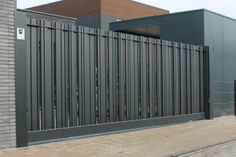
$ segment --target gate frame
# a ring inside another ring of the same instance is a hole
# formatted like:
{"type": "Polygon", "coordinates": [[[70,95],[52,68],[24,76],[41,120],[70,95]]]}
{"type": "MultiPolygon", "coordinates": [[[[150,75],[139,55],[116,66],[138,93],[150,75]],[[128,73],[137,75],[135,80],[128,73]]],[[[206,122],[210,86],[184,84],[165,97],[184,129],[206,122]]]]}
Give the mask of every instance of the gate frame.
{"type": "Polygon", "coordinates": [[[204,77],[204,81],[206,85],[206,88],[204,90],[205,100],[204,105],[205,103],[205,108],[206,118],[208,119],[212,119],[214,118],[213,113],[213,107],[210,101],[210,63],[209,65],[210,61],[210,57],[209,52],[210,54],[209,47],[210,46],[204,46],[204,54],[205,58],[204,56],[203,66],[205,71],[203,72],[207,75],[204,77]]]}
{"type": "MultiPolygon", "coordinates": [[[[16,95],[16,147],[23,147],[28,146],[27,121],[27,92],[26,88],[27,82],[27,75],[26,70],[27,66],[26,57],[27,53],[26,52],[26,40],[19,40],[15,39],[15,46],[16,44],[15,51],[16,56],[15,59],[15,67],[16,95]]],[[[26,31],[26,17],[23,13],[19,12],[16,11],[15,16],[15,29],[20,28],[24,28],[26,31]]],[[[27,33],[27,31],[24,32],[27,33]]]]}
{"type": "MultiPolygon", "coordinates": [[[[146,128],[162,126],[168,124],[184,123],[193,120],[212,119],[213,117],[212,111],[213,111],[209,101],[210,92],[209,65],[209,47],[204,47],[204,63],[205,74],[208,74],[204,78],[204,82],[206,83],[206,87],[204,90],[204,95],[206,95],[204,102],[205,106],[205,112],[201,113],[192,114],[175,116],[163,117],[148,119],[128,121],[111,123],[92,125],[74,127],[68,128],[54,129],[42,131],[27,131],[27,90],[26,86],[27,82],[27,71],[26,73],[27,64],[26,60],[27,58],[26,43],[27,39],[24,41],[20,40],[16,40],[16,96],[16,133],[17,147],[24,147],[29,145],[27,144],[36,144],[50,140],[62,139],[65,138],[82,136],[108,134],[115,133],[146,128]]],[[[16,27],[23,28],[27,29],[26,14],[22,12],[16,12],[16,27]]],[[[25,31],[27,36],[28,31],[25,31]]]]}
{"type": "Polygon", "coordinates": [[[234,116],[236,116],[236,80],[234,80],[234,116]]]}
{"type": "Polygon", "coordinates": [[[100,135],[105,135],[109,134],[126,132],[131,131],[150,128],[153,127],[157,127],[164,126],[169,124],[173,124],[184,123],[189,121],[193,121],[202,120],[206,118],[205,113],[196,113],[194,114],[185,115],[173,116],[156,118],[137,120],[118,122],[100,124],[83,126],[73,127],[67,128],[53,129],[41,131],[29,131],[28,134],[28,139],[29,145],[31,145],[38,144],[42,142],[45,143],[45,141],[54,141],[60,139],[80,137],[85,136],[85,137],[100,135]]]}

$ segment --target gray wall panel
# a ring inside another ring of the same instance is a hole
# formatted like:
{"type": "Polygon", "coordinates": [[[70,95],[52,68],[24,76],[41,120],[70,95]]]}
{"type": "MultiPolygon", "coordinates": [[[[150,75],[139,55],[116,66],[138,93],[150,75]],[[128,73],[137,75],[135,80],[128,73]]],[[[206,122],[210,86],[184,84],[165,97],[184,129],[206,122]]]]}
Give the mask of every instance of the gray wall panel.
{"type": "Polygon", "coordinates": [[[236,32],[234,31],[236,27],[236,20],[231,19],[205,10],[205,45],[210,47],[210,57],[211,91],[211,102],[214,108],[214,115],[217,116],[228,114],[232,114],[234,110],[234,106],[232,102],[234,101],[233,96],[233,81],[236,80],[235,64],[236,52],[236,43],[235,45],[236,37],[236,32]]]}
{"type": "Polygon", "coordinates": [[[166,40],[179,42],[197,45],[204,45],[204,40],[203,42],[204,34],[204,28],[203,24],[204,24],[203,16],[204,16],[202,11],[200,10],[201,11],[187,12],[179,13],[167,16],[160,17],[159,21],[160,25],[160,38],[166,40]]]}

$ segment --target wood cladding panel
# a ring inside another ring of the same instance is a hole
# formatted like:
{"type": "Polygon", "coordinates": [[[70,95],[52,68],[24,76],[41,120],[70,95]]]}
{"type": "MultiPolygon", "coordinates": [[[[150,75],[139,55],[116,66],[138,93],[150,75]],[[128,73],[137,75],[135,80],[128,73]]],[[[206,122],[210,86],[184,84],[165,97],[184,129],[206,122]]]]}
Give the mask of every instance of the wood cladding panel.
{"type": "Polygon", "coordinates": [[[140,3],[128,0],[102,0],[101,13],[103,15],[116,17],[123,20],[131,19],[143,17],[150,16],[166,14],[170,13],[169,12],[169,11],[162,9],[154,7],[140,3]]]}
{"type": "Polygon", "coordinates": [[[100,0],[65,0],[63,1],[57,2],[44,5],[31,8],[28,9],[31,10],[43,12],[47,13],[60,15],[65,16],[73,17],[78,19],[82,17],[89,16],[100,15],[101,11],[101,5],[100,0]]]}
{"type": "Polygon", "coordinates": [[[167,14],[169,13],[169,11],[162,9],[143,4],[129,0],[63,0],[65,1],[61,1],[44,5],[31,8],[28,9],[31,10],[49,13],[51,14],[55,14],[59,15],[72,17],[80,19],[82,17],[100,15],[109,16],[124,20],[142,17],[149,16],[167,14]]]}

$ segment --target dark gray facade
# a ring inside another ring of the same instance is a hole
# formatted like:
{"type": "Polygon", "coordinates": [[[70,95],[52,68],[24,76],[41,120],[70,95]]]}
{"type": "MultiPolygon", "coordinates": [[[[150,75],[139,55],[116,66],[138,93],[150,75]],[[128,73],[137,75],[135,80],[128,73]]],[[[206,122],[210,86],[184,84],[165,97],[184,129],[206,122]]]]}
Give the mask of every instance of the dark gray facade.
{"type": "Polygon", "coordinates": [[[170,14],[159,16],[154,16],[150,17],[131,20],[112,23],[110,25],[110,29],[114,31],[118,31],[132,33],[139,35],[151,35],[151,32],[152,33],[154,37],[157,37],[161,39],[192,44],[200,45],[204,45],[204,13],[201,9],[196,11],[191,11],[179,13],[170,14]],[[153,29],[150,33],[146,28],[154,28],[158,29],[158,33],[154,34],[153,34],[154,30],[153,29]],[[136,32],[132,30],[141,30],[136,32]]]}
{"type": "Polygon", "coordinates": [[[233,84],[233,80],[236,80],[236,72],[234,68],[236,64],[235,60],[236,56],[236,43],[235,45],[236,37],[236,33],[234,30],[236,27],[236,20],[218,14],[207,10],[201,9],[203,10],[198,10],[159,16],[150,17],[133,20],[118,22],[110,24],[110,29],[116,31],[129,32],[133,32],[129,30],[139,28],[140,30],[144,29],[148,26],[158,26],[160,34],[158,34],[161,39],[187,43],[206,46],[209,46],[210,50],[210,92],[210,101],[214,116],[219,116],[233,113],[234,109],[233,84]]]}
{"type": "Polygon", "coordinates": [[[109,23],[114,22],[115,22],[120,19],[118,19],[110,16],[104,16],[99,15],[95,16],[90,16],[82,18],[79,19],[77,23],[79,25],[88,27],[101,29],[105,30],[109,30],[109,23]]]}
{"type": "Polygon", "coordinates": [[[210,73],[211,77],[211,102],[213,105],[214,110],[214,114],[217,116],[224,114],[228,114],[233,113],[234,109],[234,97],[233,92],[234,88],[233,84],[233,80],[236,80],[236,72],[235,68],[236,64],[235,60],[236,58],[236,32],[234,31],[236,27],[236,20],[208,11],[204,11],[204,44],[210,47],[210,61],[211,69],[210,73]]]}
{"type": "Polygon", "coordinates": [[[19,15],[19,17],[16,17],[16,22],[17,24],[23,21],[26,21],[26,16],[29,20],[30,18],[37,19],[42,19],[42,18],[49,21],[60,22],[62,22],[66,24],[76,24],[78,19],[76,18],[69,17],[63,16],[52,14],[51,14],[40,12],[27,10],[17,9],[16,15],[19,15]]]}

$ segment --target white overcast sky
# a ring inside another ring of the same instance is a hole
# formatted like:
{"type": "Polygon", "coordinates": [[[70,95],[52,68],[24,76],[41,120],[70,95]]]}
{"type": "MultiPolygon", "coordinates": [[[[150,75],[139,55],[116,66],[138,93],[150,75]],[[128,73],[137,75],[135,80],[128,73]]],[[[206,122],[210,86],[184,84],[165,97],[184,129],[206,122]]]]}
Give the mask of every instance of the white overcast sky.
{"type": "MultiPolygon", "coordinates": [[[[151,5],[169,10],[172,12],[178,12],[183,11],[196,9],[200,9],[204,8],[236,19],[236,0],[134,0],[136,1],[150,5],[151,5]]],[[[18,1],[17,4],[18,8],[22,9],[30,7],[44,4],[57,1],[59,0],[16,0],[18,1]]]]}

